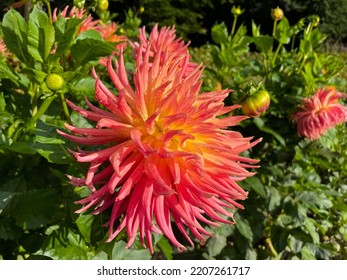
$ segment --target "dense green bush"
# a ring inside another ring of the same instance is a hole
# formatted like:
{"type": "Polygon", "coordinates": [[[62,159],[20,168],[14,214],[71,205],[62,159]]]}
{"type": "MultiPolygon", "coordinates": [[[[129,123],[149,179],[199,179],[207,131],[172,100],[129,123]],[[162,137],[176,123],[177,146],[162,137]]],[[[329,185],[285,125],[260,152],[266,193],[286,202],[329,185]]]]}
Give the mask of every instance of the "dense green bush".
{"type": "MultiPolygon", "coordinates": [[[[245,210],[233,210],[236,224],[207,229],[215,233],[204,246],[190,247],[187,252],[179,253],[163,235],[154,234],[155,253],[152,255],[142,247],[138,238],[131,249],[125,249],[127,235],[124,230],[112,243],[105,243],[107,236],[104,223],[109,220],[109,211],[95,216],[88,213],[77,215],[75,201],[88,195],[88,187],[72,187],[65,174],[83,177],[87,166],[76,162],[68,151],[77,147],[57,133],[57,129],[63,130],[66,121],[78,127],[91,127],[90,123],[76,113],[68,109],[65,102],[65,97],[82,107],[86,106],[85,96],[95,104],[94,93],[95,80],[90,76],[93,66],[107,86],[111,81],[100,58],[111,54],[120,42],[108,42],[95,29],[78,34],[82,18],[63,19],[60,15],[53,24],[48,14],[36,5],[27,21],[15,9],[7,12],[1,23],[1,35],[10,55],[0,53],[0,213],[0,258],[7,259],[220,259],[347,259],[347,155],[346,124],[338,125],[314,141],[298,136],[292,116],[303,98],[312,96],[319,88],[334,85],[338,91],[347,91],[346,53],[327,52],[324,46],[327,36],[319,30],[318,18],[310,16],[299,20],[283,18],[273,21],[268,6],[266,12],[271,29],[260,26],[257,20],[241,23],[249,15],[266,3],[258,1],[251,9],[231,15],[229,8],[226,23],[221,20],[210,29],[213,42],[191,50],[194,62],[204,62],[203,89],[209,91],[225,88],[234,90],[224,102],[228,105],[239,104],[261,89],[271,96],[271,106],[257,118],[249,118],[233,129],[256,139],[263,138],[262,142],[250,150],[245,156],[260,159],[260,168],[256,169],[257,175],[239,183],[249,194],[249,198],[243,202],[245,210]]],[[[132,38],[137,36],[141,16],[139,6],[130,11],[125,7],[126,17],[119,32],[132,38]]],[[[180,16],[178,7],[173,8],[172,1],[161,4],[160,9],[172,9],[180,16]]],[[[143,1],[149,5],[148,22],[154,22],[150,17],[153,1],[143,1]]],[[[126,63],[129,74],[134,71],[134,63],[126,63]]],[[[131,49],[126,49],[125,58],[132,58],[131,49]]],[[[298,9],[296,2],[292,1],[288,9],[298,9]]],[[[189,33],[187,25],[178,30],[189,33]]],[[[197,14],[202,6],[193,6],[197,14]]],[[[221,5],[231,6],[228,2],[222,0],[221,5]]],[[[193,17],[196,25],[199,16],[193,17]]],[[[117,5],[123,1],[112,1],[117,5]]],[[[110,21],[109,14],[104,15],[110,21]]]]}

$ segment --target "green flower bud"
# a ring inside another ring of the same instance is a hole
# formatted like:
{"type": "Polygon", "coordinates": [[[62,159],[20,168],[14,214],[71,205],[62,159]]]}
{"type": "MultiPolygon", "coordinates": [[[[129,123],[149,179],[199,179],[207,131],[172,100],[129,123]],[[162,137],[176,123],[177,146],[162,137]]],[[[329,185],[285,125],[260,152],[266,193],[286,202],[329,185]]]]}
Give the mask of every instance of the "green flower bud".
{"type": "Polygon", "coordinates": [[[109,1],[107,0],[97,0],[97,8],[99,11],[103,11],[102,12],[107,10],[109,6],[109,1]]]}
{"type": "Polygon", "coordinates": [[[46,83],[48,88],[53,91],[55,91],[59,90],[63,87],[65,83],[64,78],[60,75],[56,73],[52,73],[48,75],[47,76],[45,80],[46,83]]]}
{"type": "Polygon", "coordinates": [[[85,3],[85,0],[74,0],[73,2],[74,6],[80,9],[83,7],[84,7],[85,3]]]}
{"type": "Polygon", "coordinates": [[[242,14],[242,13],[245,11],[241,9],[240,6],[233,6],[231,10],[231,12],[234,16],[238,16],[242,14]]]}
{"type": "Polygon", "coordinates": [[[259,117],[259,115],[267,110],[270,104],[270,97],[269,93],[265,90],[260,90],[255,93],[246,99],[242,104],[242,110],[244,114],[250,117],[259,117]]]}
{"type": "Polygon", "coordinates": [[[309,17],[309,19],[312,23],[313,27],[317,27],[320,21],[320,17],[317,15],[313,15],[309,17]]]}

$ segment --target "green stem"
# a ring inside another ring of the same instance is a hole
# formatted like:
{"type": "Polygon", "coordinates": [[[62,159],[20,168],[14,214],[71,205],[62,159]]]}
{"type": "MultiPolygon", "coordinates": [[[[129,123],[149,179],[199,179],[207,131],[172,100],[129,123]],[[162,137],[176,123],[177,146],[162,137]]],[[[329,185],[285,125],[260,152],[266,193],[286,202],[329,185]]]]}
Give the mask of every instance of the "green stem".
{"type": "Polygon", "coordinates": [[[310,22],[305,32],[307,36],[308,39],[309,37],[309,36],[312,30],[312,26],[313,27],[311,22],[310,22]]]}
{"type": "Polygon", "coordinates": [[[69,124],[73,124],[72,123],[69,111],[65,101],[64,93],[63,92],[59,92],[60,97],[63,108],[63,110],[65,114],[67,120],[69,124]]]}
{"type": "Polygon", "coordinates": [[[32,118],[35,122],[46,112],[52,102],[56,97],[56,94],[45,99],[43,103],[41,105],[37,112],[32,118]]]}
{"type": "Polygon", "coordinates": [[[31,83],[29,92],[32,97],[31,102],[32,116],[33,116],[37,113],[38,109],[37,104],[39,91],[38,93],[38,85],[35,83],[31,83]]]}
{"type": "Polygon", "coordinates": [[[272,243],[271,238],[267,238],[265,241],[267,244],[270,250],[274,257],[277,257],[278,254],[274,247],[272,243]]]}
{"type": "Polygon", "coordinates": [[[278,45],[272,61],[272,66],[276,65],[275,64],[276,59],[280,49],[281,49],[281,48],[283,44],[282,43],[278,43],[280,44],[278,45]]]}
{"type": "Polygon", "coordinates": [[[297,72],[298,75],[301,71],[306,61],[307,57],[305,55],[303,59],[303,60],[297,72]]]}
{"type": "Polygon", "coordinates": [[[234,17],[231,33],[231,37],[233,38],[235,32],[237,20],[238,16],[236,14],[234,17]]]}
{"type": "Polygon", "coordinates": [[[293,35],[291,46],[291,51],[295,50],[294,49],[296,35],[293,35]]]}
{"type": "Polygon", "coordinates": [[[273,29],[272,36],[274,37],[276,32],[277,24],[277,20],[274,20],[273,29]]]}
{"type": "Polygon", "coordinates": [[[50,1],[48,0],[45,1],[47,8],[48,15],[49,17],[50,23],[53,23],[52,12],[50,4],[50,1]]]}

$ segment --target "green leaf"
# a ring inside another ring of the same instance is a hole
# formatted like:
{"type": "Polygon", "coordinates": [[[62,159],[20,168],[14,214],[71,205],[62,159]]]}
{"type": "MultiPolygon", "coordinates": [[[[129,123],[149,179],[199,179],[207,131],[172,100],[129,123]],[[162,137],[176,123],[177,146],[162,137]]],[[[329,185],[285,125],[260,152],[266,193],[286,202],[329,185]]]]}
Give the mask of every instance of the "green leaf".
{"type": "Polygon", "coordinates": [[[108,256],[106,252],[102,251],[101,251],[98,253],[93,257],[92,256],[92,260],[108,260],[108,256]]]}
{"type": "Polygon", "coordinates": [[[271,240],[274,247],[277,253],[278,252],[279,253],[283,251],[287,245],[288,244],[288,240],[289,232],[284,228],[274,224],[271,228],[271,240]]]}
{"type": "Polygon", "coordinates": [[[216,24],[212,27],[211,32],[212,39],[215,43],[219,44],[226,43],[228,40],[228,31],[226,26],[224,22],[223,22],[219,24],[216,24]]]}
{"type": "Polygon", "coordinates": [[[115,260],[147,260],[151,259],[151,255],[148,249],[134,250],[136,249],[127,249],[126,247],[126,243],[123,241],[118,241],[120,242],[115,242],[114,246],[112,250],[112,259],[115,260]]]}
{"type": "Polygon", "coordinates": [[[259,37],[261,35],[260,30],[260,24],[258,27],[254,21],[253,19],[252,22],[252,33],[253,37],[259,37]]]}
{"type": "Polygon", "coordinates": [[[22,69],[24,70],[22,72],[29,75],[29,76],[34,78],[39,84],[43,83],[47,75],[45,72],[31,68],[27,67],[29,68],[22,69]]]}
{"type": "Polygon", "coordinates": [[[48,188],[44,189],[37,189],[21,193],[17,195],[12,199],[10,207],[9,212],[15,219],[17,225],[25,229],[33,229],[45,226],[50,221],[53,214],[57,205],[58,194],[56,190],[52,188],[48,188]]]}
{"type": "Polygon", "coordinates": [[[173,249],[170,243],[166,237],[164,236],[162,236],[158,242],[157,244],[161,249],[165,256],[167,260],[172,260],[173,258],[172,253],[173,255],[173,249]]]}
{"type": "Polygon", "coordinates": [[[8,65],[5,61],[1,60],[0,61],[0,79],[8,79],[10,80],[18,86],[19,85],[18,81],[18,77],[8,65]]]}
{"type": "Polygon", "coordinates": [[[61,137],[55,130],[59,128],[52,125],[48,125],[43,122],[39,120],[37,123],[37,128],[35,134],[36,134],[35,138],[36,142],[34,145],[35,150],[48,160],[50,162],[58,164],[66,164],[71,162],[71,158],[65,147],[65,141],[61,137]]]}
{"type": "Polygon", "coordinates": [[[13,192],[4,191],[0,191],[0,215],[1,213],[9,203],[11,200],[17,193],[13,192]]]}
{"type": "Polygon", "coordinates": [[[237,213],[236,212],[235,217],[236,227],[240,233],[242,235],[247,239],[251,241],[253,240],[253,233],[248,221],[237,213]]]}
{"type": "Polygon", "coordinates": [[[312,51],[312,45],[309,41],[302,39],[300,41],[299,49],[300,51],[305,57],[309,55],[312,51]]]}
{"type": "Polygon", "coordinates": [[[45,61],[50,53],[55,40],[55,31],[53,26],[50,22],[48,17],[46,13],[39,9],[35,6],[33,10],[30,14],[29,23],[29,27],[28,40],[29,44],[28,49],[29,53],[33,56],[35,60],[41,62],[45,61]]]}
{"type": "Polygon", "coordinates": [[[79,230],[86,242],[90,243],[91,231],[93,221],[94,217],[93,215],[80,215],[76,221],[77,226],[79,230]]]}
{"type": "Polygon", "coordinates": [[[77,40],[90,39],[94,39],[99,41],[103,41],[103,38],[101,34],[95,30],[90,29],[90,30],[85,31],[79,34],[77,38],[77,40]]]}
{"type": "Polygon", "coordinates": [[[326,40],[328,36],[327,35],[322,33],[318,28],[314,29],[313,29],[311,33],[309,35],[309,40],[314,48],[317,47],[326,40]]]}
{"type": "MultiPolygon", "coordinates": [[[[5,111],[6,105],[6,104],[3,92],[0,92],[0,113],[3,113],[5,111]]],[[[0,128],[1,130],[1,126],[0,124],[0,128]]]]}
{"type": "Polygon", "coordinates": [[[273,38],[267,35],[261,35],[257,37],[255,37],[254,36],[253,41],[259,50],[264,53],[268,53],[272,50],[273,44],[273,38]]]}
{"type": "Polygon", "coordinates": [[[279,192],[276,188],[272,187],[269,187],[270,194],[269,201],[269,205],[268,207],[269,211],[272,211],[276,209],[281,203],[281,196],[279,192]]]}
{"type": "Polygon", "coordinates": [[[5,15],[2,22],[3,39],[8,49],[17,56],[20,60],[24,62],[28,62],[29,58],[28,53],[28,41],[27,37],[28,31],[28,25],[23,17],[14,9],[10,9],[5,15]]]}
{"type": "Polygon", "coordinates": [[[76,37],[80,24],[82,20],[75,17],[73,18],[64,18],[60,15],[59,15],[56,22],[54,26],[55,28],[57,47],[54,57],[59,57],[69,49],[76,37]]]}
{"type": "Polygon", "coordinates": [[[254,122],[258,128],[260,130],[266,133],[268,133],[274,136],[277,141],[278,139],[278,141],[281,145],[285,147],[286,146],[285,139],[278,133],[272,129],[266,126],[265,125],[264,121],[260,118],[253,118],[254,122]]]}
{"type": "Polygon", "coordinates": [[[339,232],[344,240],[347,242],[347,225],[343,225],[339,228],[339,232]]]}
{"type": "Polygon", "coordinates": [[[332,201],[325,196],[324,194],[320,193],[312,192],[308,191],[305,191],[298,193],[296,197],[298,199],[297,200],[301,201],[308,207],[315,208],[313,207],[318,207],[322,209],[328,209],[332,207],[333,205],[332,201]]]}
{"type": "Polygon", "coordinates": [[[83,239],[78,234],[74,233],[71,229],[65,228],[59,228],[54,230],[52,234],[50,235],[49,242],[46,247],[42,250],[38,251],[38,253],[56,260],[87,260],[93,257],[91,249],[86,245],[83,239]]]}
{"type": "Polygon", "coordinates": [[[214,257],[220,254],[223,249],[227,244],[227,238],[224,236],[217,234],[211,238],[210,239],[207,244],[208,252],[210,257],[214,257]]]}
{"type": "MultiPolygon", "coordinates": [[[[11,218],[3,218],[1,215],[0,218],[0,239],[7,240],[14,240],[18,238],[18,230],[19,228],[15,226],[11,218]]],[[[0,247],[2,247],[1,245],[0,247]]]]}
{"type": "Polygon", "coordinates": [[[274,36],[276,40],[283,44],[287,44],[290,42],[291,36],[291,32],[290,25],[287,19],[288,18],[283,17],[276,29],[275,36],[274,36]]]}
{"type": "Polygon", "coordinates": [[[301,251],[301,256],[303,260],[316,260],[315,256],[313,255],[315,254],[312,254],[311,250],[310,250],[306,247],[304,247],[301,251]]]}
{"type": "Polygon", "coordinates": [[[34,155],[36,152],[34,148],[34,143],[31,141],[15,141],[17,142],[13,142],[8,148],[10,148],[8,149],[17,153],[21,153],[25,154],[34,155]]]}
{"type": "Polygon", "coordinates": [[[266,192],[264,187],[262,183],[258,177],[253,177],[255,176],[247,178],[245,182],[255,191],[262,197],[265,198],[266,196],[266,192]]]}
{"type": "Polygon", "coordinates": [[[312,240],[314,244],[318,244],[320,239],[319,240],[319,235],[316,230],[316,228],[314,224],[314,221],[310,218],[306,218],[304,222],[305,227],[309,233],[312,238],[312,240]]]}
{"type": "Polygon", "coordinates": [[[83,99],[85,95],[88,99],[90,99],[94,98],[95,81],[94,78],[90,77],[85,77],[73,83],[73,90],[74,90],[76,95],[81,99],[83,99]]]}
{"type": "Polygon", "coordinates": [[[114,50],[114,45],[111,43],[101,41],[94,38],[84,38],[86,39],[81,39],[77,40],[75,44],[71,47],[71,52],[73,57],[76,61],[77,66],[85,64],[91,61],[99,59],[101,57],[107,56],[111,54],[114,50]]]}

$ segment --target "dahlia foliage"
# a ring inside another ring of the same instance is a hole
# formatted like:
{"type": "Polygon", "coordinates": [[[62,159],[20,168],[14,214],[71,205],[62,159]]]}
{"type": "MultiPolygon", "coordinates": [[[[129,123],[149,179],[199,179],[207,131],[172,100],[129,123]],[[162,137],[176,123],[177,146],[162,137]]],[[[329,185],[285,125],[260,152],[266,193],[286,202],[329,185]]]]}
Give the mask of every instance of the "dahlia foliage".
{"type": "MultiPolygon", "coordinates": [[[[126,36],[116,34],[118,29],[118,25],[114,22],[104,23],[100,20],[94,20],[91,14],[87,14],[85,9],[83,8],[80,9],[74,6],[70,10],[68,5],[61,12],[61,16],[64,18],[74,18],[83,19],[83,20],[77,34],[90,30],[94,30],[100,33],[104,40],[108,42],[123,42],[127,41],[126,36]]],[[[53,12],[53,21],[56,22],[58,17],[57,14],[58,10],[56,8],[53,12]]],[[[124,47],[124,43],[117,45],[117,48],[124,47]]]]}
{"type": "Polygon", "coordinates": [[[110,58],[107,65],[109,76],[117,90],[113,92],[104,85],[93,70],[93,74],[96,81],[95,99],[107,109],[100,109],[86,100],[89,110],[81,108],[68,101],[69,106],[84,117],[96,123],[95,128],[79,128],[66,124],[69,134],[60,131],[59,133],[74,142],[85,145],[102,145],[103,149],[89,151],[79,150],[73,153],[78,162],[89,162],[89,170],[84,178],[70,177],[72,184],[78,186],[88,186],[92,192],[89,196],[76,202],[84,206],[77,213],[93,208],[92,214],[97,214],[111,208],[108,242],[112,240],[125,228],[128,238],[127,248],[132,245],[138,233],[143,246],[153,251],[152,233],[163,233],[180,251],[186,248],[176,238],[172,223],[189,242],[193,247],[192,235],[202,243],[210,233],[204,229],[204,225],[218,226],[219,223],[233,224],[231,209],[243,206],[236,201],[247,199],[247,193],[236,183],[255,174],[246,170],[253,167],[259,161],[239,155],[257,144],[261,139],[251,142],[252,137],[245,138],[240,133],[226,128],[240,124],[247,116],[232,116],[231,113],[240,105],[224,106],[223,100],[228,96],[231,90],[223,90],[200,93],[202,66],[191,63],[187,45],[180,39],[175,39],[175,28],[163,28],[159,30],[156,25],[148,39],[143,28],[140,33],[140,42],[132,45],[136,62],[136,70],[130,82],[124,63],[123,53],[121,49],[114,68],[110,58]]]}
{"type": "Polygon", "coordinates": [[[322,135],[328,130],[336,126],[336,125],[347,121],[347,107],[346,107],[339,103],[339,99],[347,97],[346,93],[337,92],[334,87],[330,86],[330,87],[319,89],[312,97],[304,99],[301,105],[299,105],[299,109],[292,117],[295,122],[297,122],[297,129],[298,135],[303,136],[312,140],[318,139],[322,135]]]}

